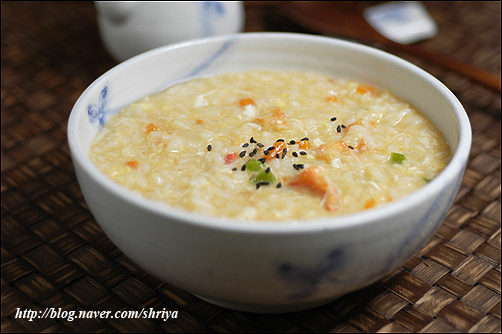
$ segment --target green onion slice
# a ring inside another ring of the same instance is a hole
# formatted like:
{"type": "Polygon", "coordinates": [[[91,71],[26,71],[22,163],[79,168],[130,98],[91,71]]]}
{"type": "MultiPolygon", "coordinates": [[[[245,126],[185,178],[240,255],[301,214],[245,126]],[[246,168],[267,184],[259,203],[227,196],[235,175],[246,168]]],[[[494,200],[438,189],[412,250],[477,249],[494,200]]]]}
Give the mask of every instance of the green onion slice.
{"type": "Polygon", "coordinates": [[[402,154],[393,152],[392,154],[391,152],[391,159],[393,163],[401,164],[402,163],[406,160],[406,157],[402,154]]]}

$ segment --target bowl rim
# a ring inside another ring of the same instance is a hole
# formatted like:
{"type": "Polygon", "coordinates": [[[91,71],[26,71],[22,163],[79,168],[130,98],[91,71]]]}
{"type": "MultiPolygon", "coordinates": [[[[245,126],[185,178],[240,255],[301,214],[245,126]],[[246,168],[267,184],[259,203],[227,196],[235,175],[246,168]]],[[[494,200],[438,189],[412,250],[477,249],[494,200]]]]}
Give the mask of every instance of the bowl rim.
{"type": "Polygon", "coordinates": [[[404,214],[409,206],[423,198],[439,193],[441,189],[451,183],[454,175],[465,170],[467,163],[472,140],[471,126],[467,115],[461,103],[449,89],[435,77],[419,67],[399,57],[384,51],[358,43],[331,37],[300,33],[278,32],[246,32],[234,34],[215,36],[190,40],[159,47],[133,57],[116,65],[101,75],[90,84],[79,97],[72,108],[68,121],[67,132],[67,137],[73,164],[78,164],[96,182],[121,199],[133,206],[137,206],[163,217],[173,219],[179,222],[197,227],[240,233],[269,234],[278,234],[313,233],[330,230],[357,227],[363,225],[371,225],[397,214],[404,214]],[[346,47],[358,51],[372,54],[390,61],[408,69],[423,78],[444,96],[452,107],[459,130],[459,135],[457,147],[446,167],[429,183],[409,194],[389,204],[376,208],[338,216],[308,219],[305,221],[294,219],[276,221],[270,220],[244,220],[225,217],[213,217],[174,208],[165,203],[148,199],[114,182],[97,169],[84,153],[78,139],[78,116],[79,110],[85,110],[84,102],[87,96],[94,87],[105,81],[108,76],[135,62],[141,62],[157,54],[205,43],[220,43],[236,37],[251,39],[255,38],[284,39],[322,43],[330,43],[339,47],[346,47]]]}

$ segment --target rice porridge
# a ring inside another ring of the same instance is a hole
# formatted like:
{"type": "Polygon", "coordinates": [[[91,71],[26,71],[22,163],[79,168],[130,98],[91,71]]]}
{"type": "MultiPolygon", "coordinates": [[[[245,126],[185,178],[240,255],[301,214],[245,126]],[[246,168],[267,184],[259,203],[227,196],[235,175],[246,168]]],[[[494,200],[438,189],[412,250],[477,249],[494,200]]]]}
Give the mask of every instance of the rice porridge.
{"type": "Polygon", "coordinates": [[[377,207],[396,200],[423,186],[445,168],[451,157],[450,150],[443,136],[427,118],[407,102],[400,100],[387,90],[348,80],[335,78],[312,72],[280,72],[259,70],[194,79],[175,85],[162,92],[143,98],[110,117],[90,148],[90,159],[102,172],[116,182],[152,200],[165,202],[174,207],[206,215],[245,219],[268,220],[305,219],[346,214],[377,207]]]}

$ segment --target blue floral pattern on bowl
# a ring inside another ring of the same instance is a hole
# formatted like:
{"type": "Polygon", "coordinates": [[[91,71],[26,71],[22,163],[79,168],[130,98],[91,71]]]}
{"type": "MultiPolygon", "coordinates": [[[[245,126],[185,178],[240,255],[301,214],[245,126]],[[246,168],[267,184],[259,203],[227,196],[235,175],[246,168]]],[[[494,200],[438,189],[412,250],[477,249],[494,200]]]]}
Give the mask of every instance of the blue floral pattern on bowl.
{"type": "Polygon", "coordinates": [[[90,122],[93,123],[97,121],[100,129],[105,125],[105,117],[109,112],[107,109],[108,102],[109,100],[108,85],[105,85],[101,91],[99,97],[98,104],[89,104],[87,109],[90,122]]]}
{"type": "MultiPolygon", "coordinates": [[[[121,108],[111,110],[108,108],[110,96],[109,93],[109,86],[107,82],[102,89],[99,96],[98,102],[89,104],[87,108],[90,123],[98,122],[99,130],[105,125],[107,116],[121,109],[121,108]]],[[[213,54],[209,56],[191,71],[181,78],[182,81],[186,80],[203,73],[208,68],[230,48],[235,42],[238,39],[237,36],[232,36],[222,44],[213,54]]],[[[170,80],[167,86],[169,86],[174,81],[170,80]]],[[[167,85],[162,85],[163,89],[165,89],[167,85]]]]}
{"type": "Polygon", "coordinates": [[[231,37],[221,45],[221,46],[215,53],[210,56],[203,62],[188,74],[185,77],[185,79],[191,78],[191,77],[199,75],[205,70],[209,67],[219,58],[233,45],[237,38],[236,36],[232,37],[231,37]]]}
{"type": "MultiPolygon", "coordinates": [[[[319,284],[324,281],[333,283],[353,285],[376,280],[390,272],[396,266],[396,257],[391,257],[383,267],[378,271],[367,276],[350,279],[342,279],[336,278],[336,271],[343,271],[345,264],[349,263],[349,257],[344,251],[342,247],[336,247],[323,257],[315,265],[303,265],[293,264],[289,262],[283,262],[278,265],[277,270],[278,275],[281,279],[298,283],[298,290],[290,294],[288,298],[295,299],[307,298],[318,292],[319,284]]],[[[397,248],[395,254],[408,253],[407,249],[413,248],[417,245],[411,245],[415,235],[421,231],[426,223],[435,218],[434,215],[444,203],[452,203],[456,195],[455,191],[448,194],[451,190],[457,188],[445,188],[438,197],[443,200],[434,201],[407,238],[397,248]]],[[[445,217],[441,217],[441,220],[445,217]]]]}
{"type": "Polygon", "coordinates": [[[214,21],[217,17],[225,15],[225,9],[222,3],[217,1],[204,1],[202,5],[203,5],[202,15],[203,29],[203,33],[205,37],[213,36],[213,29],[212,25],[214,21]]]}
{"type": "Polygon", "coordinates": [[[294,293],[290,295],[290,298],[295,299],[303,298],[311,295],[317,291],[317,287],[319,283],[334,271],[342,267],[345,261],[343,248],[335,248],[328,254],[319,261],[319,263],[312,265],[296,265],[288,262],[280,264],[278,268],[279,276],[284,279],[290,281],[302,282],[300,291],[294,293]]]}

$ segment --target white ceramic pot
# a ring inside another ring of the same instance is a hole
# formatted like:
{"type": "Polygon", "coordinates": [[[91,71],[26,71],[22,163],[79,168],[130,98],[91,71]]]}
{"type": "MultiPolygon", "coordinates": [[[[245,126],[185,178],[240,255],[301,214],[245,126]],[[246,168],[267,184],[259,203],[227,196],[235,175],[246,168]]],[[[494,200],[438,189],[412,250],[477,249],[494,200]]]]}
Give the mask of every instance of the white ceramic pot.
{"type": "Polygon", "coordinates": [[[71,113],[68,126],[68,136],[72,158],[80,185],[88,206],[104,231],[123,252],[141,267],[165,281],[215,304],[241,311],[268,313],[297,311],[321,305],[377,281],[405,262],[431,238],[451,207],[460,185],[467,162],[471,143],[470,124],[462,106],[452,93],[436,79],[421,69],[397,57],[370,47],[331,38],[298,34],[266,33],[247,33],[191,41],[154,50],[130,59],[107,72],[90,85],[77,101],[71,113]],[[272,222],[236,221],[203,216],[178,210],[146,199],[116,184],[98,171],[87,157],[93,139],[110,114],[142,97],[189,78],[259,68],[282,70],[309,70],[371,83],[388,89],[411,103],[428,116],[445,136],[453,154],[451,162],[435,179],[412,194],[385,206],[350,215],[312,221],[272,222]]]}
{"type": "Polygon", "coordinates": [[[152,2],[146,1],[134,1],[130,2],[118,1],[96,1],[95,6],[98,12],[98,25],[102,40],[108,51],[116,61],[122,61],[143,52],[165,45],[190,39],[236,33],[243,31],[245,20],[244,4],[240,1],[156,1],[152,2]]]}

